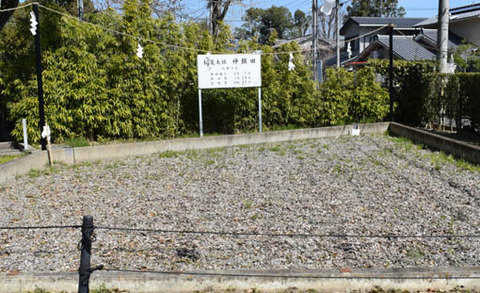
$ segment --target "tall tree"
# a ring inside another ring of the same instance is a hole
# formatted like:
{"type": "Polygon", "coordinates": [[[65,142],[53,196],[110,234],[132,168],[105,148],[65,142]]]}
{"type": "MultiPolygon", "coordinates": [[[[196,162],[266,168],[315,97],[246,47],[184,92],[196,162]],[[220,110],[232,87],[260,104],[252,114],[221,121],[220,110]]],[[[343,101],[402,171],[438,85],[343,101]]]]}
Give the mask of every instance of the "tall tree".
{"type": "MultiPolygon", "coordinates": [[[[17,7],[19,2],[18,0],[1,0],[0,3],[0,10],[9,9],[17,7]]],[[[0,32],[14,11],[12,10],[13,11],[1,12],[0,13],[0,32]]]]}
{"type": "Polygon", "coordinates": [[[211,17],[210,21],[211,25],[211,31],[213,36],[217,36],[219,32],[219,28],[220,24],[224,19],[233,0],[208,0],[208,3],[207,8],[209,8],[211,13],[211,17]]]}
{"type": "Polygon", "coordinates": [[[292,33],[296,35],[296,37],[304,37],[307,31],[310,27],[311,26],[312,18],[309,14],[308,17],[304,12],[300,10],[296,10],[294,14],[294,30],[292,33]]]}
{"type": "MultiPolygon", "coordinates": [[[[318,21],[319,29],[318,27],[319,36],[320,38],[327,39],[335,39],[336,35],[336,15],[337,15],[336,11],[337,7],[335,6],[329,15],[322,13],[319,14],[318,21]]],[[[345,13],[345,7],[341,4],[339,8],[338,6],[339,12],[339,18],[341,21],[344,17],[345,13]]],[[[341,25],[341,22],[338,24],[341,25]]]]}
{"type": "Polygon", "coordinates": [[[347,6],[347,16],[360,16],[383,17],[403,17],[406,13],[404,7],[398,7],[398,0],[352,0],[351,4],[347,6]]]}
{"type": "Polygon", "coordinates": [[[293,18],[289,9],[283,6],[277,7],[278,6],[273,6],[267,9],[253,8],[248,9],[242,19],[246,22],[241,28],[236,30],[236,37],[242,39],[250,39],[254,37],[258,37],[258,41],[263,44],[267,43],[270,35],[275,31],[280,39],[283,39],[289,37],[294,26],[293,18]]]}

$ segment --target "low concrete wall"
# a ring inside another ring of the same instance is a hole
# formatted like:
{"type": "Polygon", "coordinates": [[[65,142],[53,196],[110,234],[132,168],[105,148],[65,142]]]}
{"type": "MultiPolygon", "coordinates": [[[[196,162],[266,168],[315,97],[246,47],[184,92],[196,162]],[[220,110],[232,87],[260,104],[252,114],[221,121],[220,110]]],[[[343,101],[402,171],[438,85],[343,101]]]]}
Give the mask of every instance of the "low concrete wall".
{"type": "MultiPolygon", "coordinates": [[[[262,292],[278,292],[294,287],[304,291],[314,289],[323,292],[347,292],[356,291],[365,292],[379,285],[383,290],[394,289],[407,290],[411,292],[432,290],[450,290],[456,287],[478,291],[480,287],[480,268],[464,268],[460,269],[444,268],[440,269],[411,270],[407,269],[386,269],[382,270],[366,269],[345,273],[337,271],[244,271],[210,272],[206,275],[149,273],[127,272],[94,272],[91,277],[90,288],[94,289],[104,285],[108,288],[116,288],[130,292],[154,293],[167,292],[171,293],[182,292],[216,292],[228,290],[239,292],[255,288],[262,292]]],[[[36,287],[48,290],[50,292],[58,292],[62,291],[75,292],[78,287],[78,273],[66,273],[34,274],[21,274],[14,276],[0,275],[0,293],[7,293],[33,291],[36,287]]]]}
{"type": "Polygon", "coordinates": [[[474,163],[480,164],[480,147],[472,145],[459,141],[418,129],[392,122],[389,126],[389,133],[395,136],[399,136],[408,138],[418,143],[424,144],[435,149],[449,153],[474,163]]]}
{"type": "MultiPolygon", "coordinates": [[[[192,149],[202,149],[254,144],[270,143],[330,137],[337,137],[350,134],[352,126],[325,127],[321,128],[270,132],[252,134],[232,135],[217,136],[198,138],[178,139],[143,142],[126,143],[76,148],[64,148],[52,150],[52,158],[56,161],[68,164],[138,155],[147,155],[170,150],[173,151],[182,151],[192,149]]],[[[48,157],[46,153],[41,151],[34,151],[34,153],[24,157],[1,165],[0,170],[0,185],[6,184],[15,178],[15,176],[24,174],[33,168],[42,168],[48,164],[48,157]]],[[[374,123],[372,124],[363,124],[359,125],[361,132],[366,134],[375,133],[381,133],[386,131],[389,123],[374,123]]]]}
{"type": "MultiPolygon", "coordinates": [[[[93,146],[89,147],[75,148],[74,153],[75,162],[82,162],[110,158],[118,158],[133,155],[146,155],[170,150],[173,151],[180,151],[194,149],[203,149],[267,143],[281,142],[299,140],[312,139],[330,137],[337,137],[347,135],[351,132],[352,126],[337,126],[320,128],[270,132],[250,134],[232,135],[216,136],[200,138],[177,139],[146,142],[93,146]]],[[[389,123],[375,123],[373,124],[366,124],[358,125],[362,133],[381,133],[387,130],[389,123]]]]}
{"type": "Polygon", "coordinates": [[[45,164],[48,163],[48,158],[47,153],[38,150],[34,150],[33,152],[27,155],[8,162],[0,165],[0,186],[4,183],[14,180],[16,176],[25,174],[32,169],[35,168],[39,169],[45,167],[45,164]]]}

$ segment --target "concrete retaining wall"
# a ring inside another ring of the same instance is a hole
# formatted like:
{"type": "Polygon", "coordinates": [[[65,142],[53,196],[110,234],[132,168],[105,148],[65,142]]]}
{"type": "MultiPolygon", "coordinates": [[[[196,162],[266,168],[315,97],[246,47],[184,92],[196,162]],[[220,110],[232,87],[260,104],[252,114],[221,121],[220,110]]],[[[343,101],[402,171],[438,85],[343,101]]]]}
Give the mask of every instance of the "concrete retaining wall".
{"type": "MultiPolygon", "coordinates": [[[[90,288],[94,289],[104,285],[108,288],[116,288],[130,292],[155,293],[166,292],[170,293],[183,292],[223,292],[235,289],[235,292],[242,292],[255,288],[262,292],[277,292],[286,290],[294,287],[305,291],[311,289],[323,292],[367,292],[376,286],[380,286],[383,290],[394,289],[407,290],[411,292],[434,290],[450,290],[456,287],[469,289],[475,292],[480,289],[480,279],[479,268],[469,268],[459,269],[446,268],[420,270],[398,269],[382,270],[366,269],[345,273],[337,271],[240,271],[220,272],[221,275],[214,275],[202,276],[187,274],[170,274],[127,272],[108,272],[96,271],[91,275],[90,288]],[[238,276],[238,274],[255,274],[261,276],[255,277],[238,276]]],[[[59,292],[63,290],[69,292],[76,292],[78,285],[78,273],[66,273],[34,274],[21,274],[14,276],[0,275],[0,293],[7,293],[33,291],[36,287],[48,290],[50,292],[59,292]]]]}
{"type": "Polygon", "coordinates": [[[444,152],[452,154],[458,157],[477,164],[480,164],[480,147],[468,144],[463,142],[438,135],[432,133],[393,122],[389,126],[388,130],[392,135],[404,137],[408,138],[414,141],[444,152]]]}
{"type": "MultiPolygon", "coordinates": [[[[199,138],[178,139],[105,145],[76,148],[70,148],[56,149],[52,150],[52,158],[56,161],[68,164],[107,159],[138,155],[147,155],[170,150],[178,151],[236,146],[243,145],[269,143],[342,136],[351,134],[352,125],[347,126],[327,127],[320,128],[270,132],[250,134],[216,136],[199,138]]],[[[48,164],[48,158],[46,152],[36,151],[32,154],[24,157],[1,165],[0,172],[0,185],[8,184],[15,176],[24,174],[33,168],[42,168],[48,164]]],[[[374,123],[372,124],[359,124],[360,132],[366,134],[375,133],[382,133],[387,130],[389,123],[374,123]]]]}

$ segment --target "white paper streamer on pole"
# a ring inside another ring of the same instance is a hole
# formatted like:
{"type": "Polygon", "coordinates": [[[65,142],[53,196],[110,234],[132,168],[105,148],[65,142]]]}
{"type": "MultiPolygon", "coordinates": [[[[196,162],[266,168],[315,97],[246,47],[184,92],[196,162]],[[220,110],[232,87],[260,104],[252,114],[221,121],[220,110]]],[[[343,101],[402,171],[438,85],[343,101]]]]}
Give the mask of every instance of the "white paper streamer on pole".
{"type": "Polygon", "coordinates": [[[350,59],[352,54],[351,46],[351,42],[349,42],[348,41],[347,46],[348,59],[350,59]]]}
{"type": "Polygon", "coordinates": [[[30,30],[33,36],[34,35],[35,37],[37,28],[38,23],[36,19],[35,14],[32,10],[30,13],[31,18],[30,16],[31,27],[30,30]]]}
{"type": "Polygon", "coordinates": [[[293,54],[291,52],[290,54],[288,66],[288,70],[291,71],[293,71],[295,68],[295,66],[293,62],[294,58],[293,54]]]}
{"type": "Polygon", "coordinates": [[[143,47],[139,44],[141,43],[138,43],[137,52],[136,54],[138,58],[142,58],[143,56],[143,47]]]}
{"type": "Polygon", "coordinates": [[[335,6],[335,0],[324,0],[324,4],[321,6],[320,11],[321,12],[327,15],[330,15],[332,11],[334,6],[335,6]]]}

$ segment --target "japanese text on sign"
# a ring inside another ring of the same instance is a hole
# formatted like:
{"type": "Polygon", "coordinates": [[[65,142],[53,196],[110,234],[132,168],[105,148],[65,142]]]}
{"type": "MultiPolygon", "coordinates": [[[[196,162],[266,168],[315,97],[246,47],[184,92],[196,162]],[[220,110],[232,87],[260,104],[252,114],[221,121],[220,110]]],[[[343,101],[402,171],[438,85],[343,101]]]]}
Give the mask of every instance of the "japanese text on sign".
{"type": "Polygon", "coordinates": [[[198,80],[198,85],[199,89],[218,88],[257,87],[261,87],[261,61],[259,54],[239,54],[217,55],[212,55],[198,55],[197,58],[198,80]]]}

